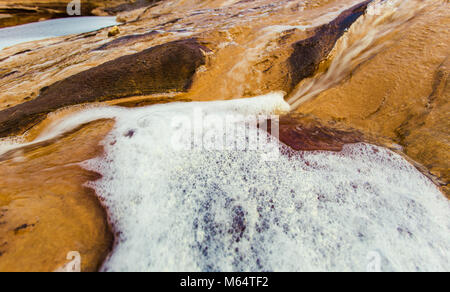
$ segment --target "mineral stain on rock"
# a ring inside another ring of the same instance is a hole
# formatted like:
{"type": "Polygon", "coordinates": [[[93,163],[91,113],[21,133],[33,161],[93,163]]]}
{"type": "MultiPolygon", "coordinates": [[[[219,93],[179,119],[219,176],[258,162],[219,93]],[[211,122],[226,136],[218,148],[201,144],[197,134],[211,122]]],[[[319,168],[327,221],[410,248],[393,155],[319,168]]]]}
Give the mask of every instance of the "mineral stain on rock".
{"type": "Polygon", "coordinates": [[[73,105],[92,102],[99,102],[126,97],[187,90],[198,67],[205,64],[205,57],[204,52],[209,50],[192,39],[188,39],[169,43],[151,48],[136,54],[124,56],[75,75],[42,89],[40,95],[35,99],[7,109],[0,112],[0,137],[21,133],[45,118],[47,114],[61,108],[73,105]]]}

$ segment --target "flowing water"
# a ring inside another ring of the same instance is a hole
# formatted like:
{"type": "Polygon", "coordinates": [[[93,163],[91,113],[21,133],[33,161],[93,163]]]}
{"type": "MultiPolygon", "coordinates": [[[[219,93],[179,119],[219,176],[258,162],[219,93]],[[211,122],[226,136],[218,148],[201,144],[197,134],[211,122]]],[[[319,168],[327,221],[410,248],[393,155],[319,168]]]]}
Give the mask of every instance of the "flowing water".
{"type": "Polygon", "coordinates": [[[312,99],[322,92],[338,84],[360,65],[371,58],[379,52],[390,45],[392,41],[389,37],[399,32],[402,28],[405,25],[426,7],[433,3],[433,1],[424,1],[378,0],[371,3],[368,8],[366,14],[356,21],[342,38],[337,43],[331,56],[331,63],[325,72],[321,73],[317,76],[303,81],[297,87],[290,95],[288,102],[293,108],[297,108],[304,103],[312,99]]]}

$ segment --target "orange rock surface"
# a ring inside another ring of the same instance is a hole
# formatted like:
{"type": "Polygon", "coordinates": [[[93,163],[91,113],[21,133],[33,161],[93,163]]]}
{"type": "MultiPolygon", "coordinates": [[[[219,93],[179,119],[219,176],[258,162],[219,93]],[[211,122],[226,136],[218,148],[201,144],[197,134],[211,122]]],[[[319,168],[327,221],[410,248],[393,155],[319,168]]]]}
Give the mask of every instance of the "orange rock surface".
{"type": "Polygon", "coordinates": [[[82,169],[77,163],[102,154],[102,148],[99,144],[101,140],[109,131],[113,125],[113,121],[97,121],[56,141],[10,152],[0,157],[0,225],[0,271],[53,271],[67,263],[67,254],[74,250],[81,254],[81,271],[94,271],[98,269],[111,248],[113,238],[104,211],[93,190],[84,186],[86,182],[97,179],[99,175],[82,169]]]}

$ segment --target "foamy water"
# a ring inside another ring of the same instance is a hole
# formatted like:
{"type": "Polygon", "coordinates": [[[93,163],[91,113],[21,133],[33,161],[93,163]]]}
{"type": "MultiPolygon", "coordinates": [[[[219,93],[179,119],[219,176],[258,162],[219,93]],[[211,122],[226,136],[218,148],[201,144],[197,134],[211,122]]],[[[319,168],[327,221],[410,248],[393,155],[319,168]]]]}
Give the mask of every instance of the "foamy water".
{"type": "MultiPolygon", "coordinates": [[[[177,103],[136,109],[100,108],[85,111],[68,118],[53,129],[56,133],[95,118],[115,117],[118,123],[104,142],[107,155],[84,163],[85,167],[102,173],[103,178],[92,184],[108,210],[110,218],[118,235],[114,249],[102,267],[102,271],[362,271],[371,270],[394,271],[445,271],[450,269],[450,203],[429,180],[401,157],[385,149],[365,144],[347,145],[341,153],[323,152],[300,152],[292,157],[281,155],[276,159],[266,160],[260,151],[248,149],[225,151],[205,150],[198,146],[188,150],[173,149],[176,133],[188,133],[178,142],[190,137],[186,124],[173,123],[181,117],[205,117],[212,114],[218,120],[231,115],[268,114],[289,108],[280,93],[252,99],[202,103],[177,103]]],[[[244,140],[260,130],[241,119],[237,119],[222,126],[236,126],[238,132],[244,133],[244,140]]],[[[194,123],[189,123],[195,132],[220,133],[215,123],[194,123]]],[[[242,136],[226,135],[227,143],[237,142],[242,136]]],[[[275,148],[282,147],[276,139],[266,142],[275,148]]]]}
{"type": "Polygon", "coordinates": [[[78,34],[97,30],[99,29],[117,24],[116,17],[72,17],[68,18],[56,19],[22,25],[0,29],[0,49],[22,43],[49,38],[63,36],[73,34],[78,34]]]}

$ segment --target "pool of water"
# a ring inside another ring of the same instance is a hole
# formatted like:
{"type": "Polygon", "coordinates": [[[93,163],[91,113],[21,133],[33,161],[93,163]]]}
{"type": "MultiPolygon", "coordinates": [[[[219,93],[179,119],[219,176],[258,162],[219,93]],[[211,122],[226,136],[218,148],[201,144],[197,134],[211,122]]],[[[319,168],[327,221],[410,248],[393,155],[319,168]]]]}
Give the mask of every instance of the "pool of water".
{"type": "Polygon", "coordinates": [[[105,27],[112,26],[117,24],[116,17],[101,17],[94,16],[90,17],[77,17],[56,19],[33,23],[0,29],[0,50],[7,47],[26,42],[74,34],[78,34],[97,30],[105,27]]]}

